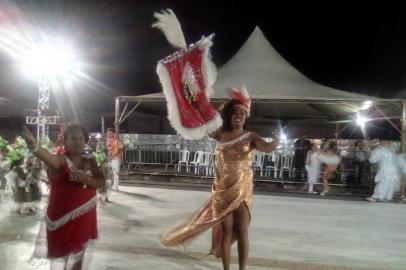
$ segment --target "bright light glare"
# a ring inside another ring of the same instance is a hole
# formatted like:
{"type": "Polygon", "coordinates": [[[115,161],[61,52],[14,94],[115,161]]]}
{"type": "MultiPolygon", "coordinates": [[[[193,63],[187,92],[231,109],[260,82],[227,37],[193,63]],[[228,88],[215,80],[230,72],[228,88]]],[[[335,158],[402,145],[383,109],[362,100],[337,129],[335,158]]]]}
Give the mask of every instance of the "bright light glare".
{"type": "Polygon", "coordinates": [[[361,107],[361,110],[365,110],[371,107],[373,103],[373,101],[367,100],[368,101],[364,101],[361,107]]]}
{"type": "Polygon", "coordinates": [[[287,135],[285,133],[281,132],[280,137],[280,138],[282,141],[286,141],[287,139],[287,135]]]}
{"type": "Polygon", "coordinates": [[[370,119],[367,118],[363,116],[358,113],[357,114],[356,118],[355,120],[356,124],[362,128],[364,128],[366,122],[370,120],[370,119]]]}
{"type": "Polygon", "coordinates": [[[64,44],[60,43],[56,43],[54,44],[51,43],[47,44],[40,44],[32,47],[27,54],[24,59],[24,65],[33,71],[42,75],[51,76],[66,76],[73,70],[74,66],[74,55],[72,49],[64,44]]]}

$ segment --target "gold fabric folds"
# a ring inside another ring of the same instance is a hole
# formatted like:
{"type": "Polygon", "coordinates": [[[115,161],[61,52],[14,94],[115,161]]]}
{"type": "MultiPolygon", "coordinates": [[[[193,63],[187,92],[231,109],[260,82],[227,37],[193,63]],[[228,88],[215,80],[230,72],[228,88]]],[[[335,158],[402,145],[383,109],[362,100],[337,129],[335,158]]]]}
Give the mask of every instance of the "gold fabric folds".
{"type": "Polygon", "coordinates": [[[250,210],[252,206],[252,198],[253,180],[252,161],[254,150],[250,142],[250,133],[246,133],[231,142],[222,143],[217,145],[215,155],[215,164],[216,174],[212,188],[212,194],[210,199],[195,214],[190,220],[162,236],[161,241],[165,246],[172,246],[181,245],[191,240],[209,228],[213,228],[212,241],[212,247],[210,253],[220,257],[221,253],[222,233],[221,220],[226,216],[235,210],[244,202],[248,209],[250,210]]]}

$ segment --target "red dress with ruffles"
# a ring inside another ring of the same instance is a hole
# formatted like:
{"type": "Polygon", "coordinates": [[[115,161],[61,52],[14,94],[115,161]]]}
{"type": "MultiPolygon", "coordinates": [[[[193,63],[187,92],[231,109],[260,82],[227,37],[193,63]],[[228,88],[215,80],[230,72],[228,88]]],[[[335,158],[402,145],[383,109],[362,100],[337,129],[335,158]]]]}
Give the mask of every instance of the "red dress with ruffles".
{"type": "Polygon", "coordinates": [[[96,210],[97,202],[96,188],[84,188],[82,184],[70,181],[69,178],[70,166],[65,158],[65,163],[59,172],[57,176],[50,181],[50,196],[46,216],[48,253],[48,258],[58,258],[67,256],[78,252],[82,250],[90,240],[98,239],[96,210]]]}

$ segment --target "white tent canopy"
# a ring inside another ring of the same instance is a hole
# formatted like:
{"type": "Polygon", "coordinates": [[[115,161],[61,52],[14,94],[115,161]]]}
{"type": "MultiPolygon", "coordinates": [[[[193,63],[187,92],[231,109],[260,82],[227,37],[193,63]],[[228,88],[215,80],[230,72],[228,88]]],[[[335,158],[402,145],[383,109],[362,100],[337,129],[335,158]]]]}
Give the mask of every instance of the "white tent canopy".
{"type": "Polygon", "coordinates": [[[258,26],[257,26],[245,43],[240,49],[218,72],[218,78],[215,85],[216,93],[215,97],[226,97],[224,89],[228,86],[238,87],[242,85],[246,85],[250,94],[253,99],[375,99],[373,97],[337,90],[332,88],[323,86],[307,78],[286,61],[273,47],[268,41],[258,26]]]}
{"type": "MultiPolygon", "coordinates": [[[[343,120],[353,116],[355,112],[359,111],[366,100],[371,100],[377,104],[384,105],[381,109],[390,108],[396,115],[400,115],[401,108],[398,100],[381,99],[376,97],[343,91],[321,85],[311,80],[299,72],[276,51],[257,26],[239,51],[225,64],[218,71],[217,81],[214,86],[216,92],[210,100],[216,104],[229,98],[224,90],[227,86],[239,87],[245,84],[250,94],[253,102],[251,118],[251,122],[260,125],[277,120],[289,121],[289,123],[309,123],[320,124],[322,119],[331,123],[337,120],[343,120]]],[[[164,115],[164,105],[165,100],[163,92],[131,97],[119,97],[119,101],[142,101],[138,110],[152,114],[164,115]]]]}
{"type": "MultiPolygon", "coordinates": [[[[248,39],[236,54],[224,65],[219,69],[216,83],[214,87],[215,91],[212,101],[221,101],[228,98],[224,90],[228,86],[240,87],[242,85],[246,85],[257,110],[261,116],[292,117],[297,116],[312,118],[321,116],[330,118],[334,114],[341,115],[357,111],[364,100],[380,100],[375,97],[369,96],[343,91],[320,85],[306,77],[298,71],[283,58],[273,47],[265,37],[259,27],[256,27],[248,39]],[[293,108],[282,104],[293,102],[302,104],[293,108]],[[260,103],[274,103],[271,107],[260,103]]],[[[164,100],[164,94],[161,92],[152,94],[133,97],[137,100],[152,101],[150,102],[164,100]]]]}

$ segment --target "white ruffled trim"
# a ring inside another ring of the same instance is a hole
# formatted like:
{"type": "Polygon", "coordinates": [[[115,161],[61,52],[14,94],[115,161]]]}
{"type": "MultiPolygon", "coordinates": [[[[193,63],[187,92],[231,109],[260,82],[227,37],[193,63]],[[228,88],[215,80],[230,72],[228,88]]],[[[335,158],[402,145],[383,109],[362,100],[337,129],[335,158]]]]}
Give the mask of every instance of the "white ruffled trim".
{"type": "Polygon", "coordinates": [[[213,43],[211,39],[209,38],[202,38],[198,43],[198,45],[199,49],[203,51],[203,59],[201,68],[203,77],[206,85],[206,96],[210,101],[210,97],[214,94],[214,87],[213,87],[217,77],[217,69],[211,59],[212,59],[210,48],[212,47],[213,43]]]}
{"type": "Polygon", "coordinates": [[[329,156],[323,153],[320,153],[320,155],[318,157],[321,162],[328,165],[337,165],[341,162],[341,158],[339,156],[335,155],[329,156]]]}
{"type": "Polygon", "coordinates": [[[66,214],[62,217],[55,221],[50,220],[46,212],[45,216],[45,220],[47,228],[51,231],[55,231],[56,230],[70,221],[86,213],[97,206],[97,199],[98,201],[97,195],[95,195],[88,201],[84,204],[66,214]]]}
{"type": "Polygon", "coordinates": [[[218,142],[218,147],[224,147],[230,145],[231,145],[244,139],[249,136],[251,132],[246,132],[248,133],[245,133],[233,140],[227,142],[219,143],[218,142]]]}
{"type": "MultiPolygon", "coordinates": [[[[159,77],[168,105],[168,118],[173,128],[181,134],[185,138],[191,140],[196,139],[200,139],[207,135],[212,133],[222,126],[223,121],[220,114],[216,112],[215,116],[205,124],[195,128],[185,128],[182,124],[178,106],[171,79],[167,69],[166,68],[163,63],[159,62],[156,71],[159,77]]],[[[214,65],[209,58],[210,56],[209,49],[212,44],[210,40],[206,38],[199,47],[203,49],[202,71],[206,87],[206,96],[210,96],[211,92],[213,92],[213,85],[217,74],[215,67],[212,69],[214,65]]]]}

